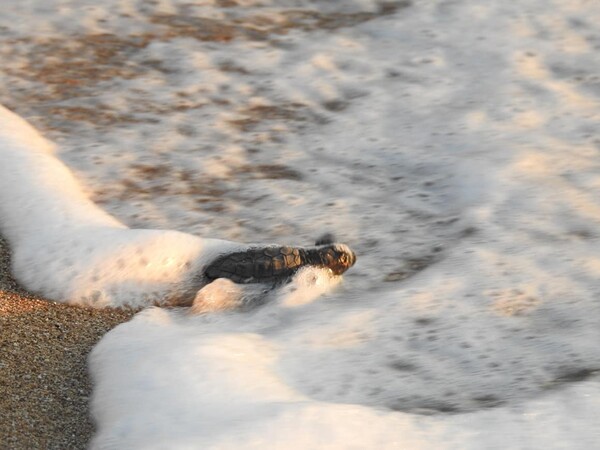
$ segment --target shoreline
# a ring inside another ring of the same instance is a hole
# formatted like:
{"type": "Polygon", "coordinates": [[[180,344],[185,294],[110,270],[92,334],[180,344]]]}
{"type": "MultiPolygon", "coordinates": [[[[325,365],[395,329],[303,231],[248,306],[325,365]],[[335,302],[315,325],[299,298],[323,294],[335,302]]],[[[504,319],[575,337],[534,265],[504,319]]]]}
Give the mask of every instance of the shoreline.
{"type": "Polygon", "coordinates": [[[93,347],[109,330],[131,318],[135,312],[126,310],[82,308],[46,300],[24,291],[12,277],[10,271],[10,251],[7,243],[0,238],[0,393],[0,409],[2,413],[0,424],[0,447],[15,449],[78,449],[87,448],[94,429],[89,412],[89,404],[92,388],[87,366],[87,356],[93,347]]]}

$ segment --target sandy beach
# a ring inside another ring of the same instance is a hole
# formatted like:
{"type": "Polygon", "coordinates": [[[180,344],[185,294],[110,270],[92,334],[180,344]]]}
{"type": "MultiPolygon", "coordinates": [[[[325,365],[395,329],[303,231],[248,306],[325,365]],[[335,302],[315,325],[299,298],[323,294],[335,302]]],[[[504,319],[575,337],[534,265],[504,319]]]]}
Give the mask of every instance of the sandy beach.
{"type": "Polygon", "coordinates": [[[0,409],[2,413],[0,424],[0,447],[14,449],[80,449],[86,447],[93,431],[88,411],[88,401],[92,391],[86,365],[87,355],[95,344],[107,331],[130,318],[133,313],[112,309],[96,310],[66,305],[41,299],[24,291],[10,275],[10,252],[5,242],[0,239],[0,347],[2,357],[0,361],[0,409]]]}

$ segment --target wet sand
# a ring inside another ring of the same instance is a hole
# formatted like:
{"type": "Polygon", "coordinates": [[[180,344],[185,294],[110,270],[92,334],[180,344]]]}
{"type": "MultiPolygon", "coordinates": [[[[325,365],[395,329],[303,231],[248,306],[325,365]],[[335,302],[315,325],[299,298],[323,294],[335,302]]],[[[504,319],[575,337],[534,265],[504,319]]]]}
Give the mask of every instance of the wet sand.
{"type": "Polygon", "coordinates": [[[131,318],[133,312],[110,309],[96,310],[66,305],[41,299],[24,291],[10,275],[10,253],[6,242],[0,240],[0,448],[21,449],[85,449],[93,431],[88,409],[91,385],[86,362],[90,350],[108,330],[131,318]]]}

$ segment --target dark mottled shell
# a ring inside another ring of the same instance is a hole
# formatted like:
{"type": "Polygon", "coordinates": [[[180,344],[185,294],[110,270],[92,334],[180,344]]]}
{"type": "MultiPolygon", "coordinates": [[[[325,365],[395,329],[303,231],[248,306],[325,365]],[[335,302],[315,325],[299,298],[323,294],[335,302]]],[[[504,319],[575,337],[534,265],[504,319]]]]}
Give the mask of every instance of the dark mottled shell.
{"type": "Polygon", "coordinates": [[[330,244],[304,248],[300,247],[276,246],[253,247],[246,250],[223,255],[211,263],[205,270],[205,274],[208,279],[227,278],[237,283],[279,282],[288,279],[301,267],[310,266],[325,267],[331,269],[334,274],[341,274],[354,264],[356,258],[353,252],[345,246],[337,244],[330,244]]]}

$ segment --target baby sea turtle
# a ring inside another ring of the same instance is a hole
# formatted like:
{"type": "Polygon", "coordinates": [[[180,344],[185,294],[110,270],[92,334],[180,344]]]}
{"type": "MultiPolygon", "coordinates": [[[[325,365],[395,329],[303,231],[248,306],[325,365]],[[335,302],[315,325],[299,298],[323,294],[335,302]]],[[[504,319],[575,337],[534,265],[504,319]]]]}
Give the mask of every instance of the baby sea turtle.
{"type": "Polygon", "coordinates": [[[244,251],[229,253],[221,256],[214,260],[205,270],[205,276],[211,281],[220,278],[227,278],[236,283],[283,283],[290,279],[299,269],[308,266],[327,268],[335,275],[340,275],[353,266],[356,260],[356,256],[348,246],[338,243],[334,243],[332,235],[325,235],[316,242],[314,246],[306,247],[295,247],[271,245],[252,247],[244,251]]]}

